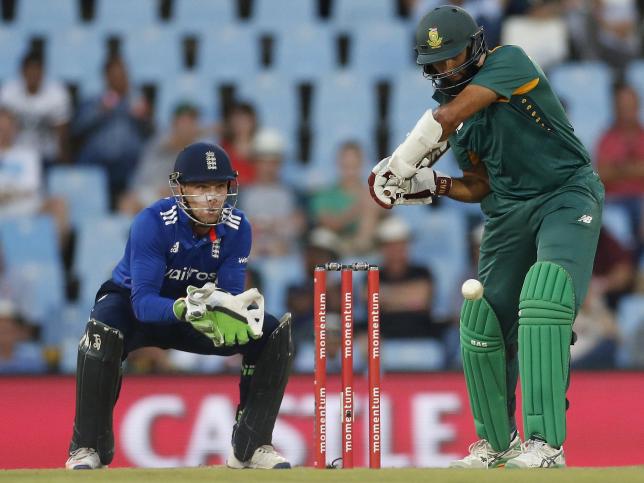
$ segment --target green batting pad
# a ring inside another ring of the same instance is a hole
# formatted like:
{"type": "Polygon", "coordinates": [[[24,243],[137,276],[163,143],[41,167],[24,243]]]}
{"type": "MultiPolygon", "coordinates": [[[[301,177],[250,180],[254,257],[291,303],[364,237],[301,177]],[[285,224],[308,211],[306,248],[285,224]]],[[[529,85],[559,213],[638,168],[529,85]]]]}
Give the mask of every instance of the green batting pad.
{"type": "Polygon", "coordinates": [[[460,327],[461,348],[465,377],[477,434],[488,441],[496,451],[502,451],[508,448],[510,443],[510,425],[508,413],[506,378],[506,353],[500,324],[492,308],[485,299],[465,300],[461,310],[460,327]]]}
{"type": "Polygon", "coordinates": [[[542,436],[553,447],[560,447],[566,437],[566,395],[573,321],[575,316],[575,298],[572,279],[562,266],[549,262],[538,262],[531,267],[526,276],[520,297],[519,312],[519,366],[523,399],[523,408],[524,430],[526,439],[534,435],[542,436]]]}

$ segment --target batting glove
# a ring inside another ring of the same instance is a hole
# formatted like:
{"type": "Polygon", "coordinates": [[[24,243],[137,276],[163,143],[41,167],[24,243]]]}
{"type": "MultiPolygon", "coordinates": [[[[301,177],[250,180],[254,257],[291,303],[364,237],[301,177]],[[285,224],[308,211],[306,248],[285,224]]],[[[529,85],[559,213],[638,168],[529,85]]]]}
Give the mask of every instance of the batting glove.
{"type": "MultiPolygon", "coordinates": [[[[447,194],[450,190],[452,181],[451,177],[427,167],[420,167],[413,176],[407,179],[402,179],[392,174],[388,169],[387,165],[389,158],[385,158],[373,169],[368,182],[372,198],[383,208],[390,209],[396,205],[432,204],[434,196],[447,194]]],[[[423,164],[430,164],[430,160],[425,158],[423,164]]]]}

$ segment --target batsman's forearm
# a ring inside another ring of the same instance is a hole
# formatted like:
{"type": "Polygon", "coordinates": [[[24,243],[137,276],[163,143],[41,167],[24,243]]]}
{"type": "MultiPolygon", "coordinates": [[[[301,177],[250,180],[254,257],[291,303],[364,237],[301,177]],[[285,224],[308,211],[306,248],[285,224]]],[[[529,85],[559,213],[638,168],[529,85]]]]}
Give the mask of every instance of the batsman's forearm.
{"type": "Polygon", "coordinates": [[[452,181],[452,185],[447,196],[453,199],[464,202],[479,202],[489,194],[491,190],[487,181],[481,178],[473,176],[467,176],[462,178],[454,178],[452,181]]]}

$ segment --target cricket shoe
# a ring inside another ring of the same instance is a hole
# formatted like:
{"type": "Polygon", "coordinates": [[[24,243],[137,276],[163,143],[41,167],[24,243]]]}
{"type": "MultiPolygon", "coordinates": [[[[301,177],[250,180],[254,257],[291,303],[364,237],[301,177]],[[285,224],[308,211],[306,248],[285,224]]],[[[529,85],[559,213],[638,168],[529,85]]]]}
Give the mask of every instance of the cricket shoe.
{"type": "Polygon", "coordinates": [[[503,451],[495,451],[488,441],[484,439],[479,440],[469,446],[469,454],[462,459],[451,462],[448,467],[453,468],[482,469],[494,468],[502,466],[508,461],[521,455],[521,442],[517,431],[515,434],[508,448],[503,451]]]}
{"type": "Polygon", "coordinates": [[[242,469],[246,468],[257,469],[290,469],[291,465],[283,456],[276,452],[272,445],[263,445],[256,449],[252,457],[248,461],[242,462],[237,459],[232,450],[225,464],[230,468],[235,469],[242,469]]]}
{"type": "Polygon", "coordinates": [[[71,453],[65,465],[67,469],[76,470],[86,470],[99,469],[104,467],[96,450],[92,448],[79,448],[72,452],[71,453]]]}
{"type": "Polygon", "coordinates": [[[516,457],[507,462],[506,468],[511,469],[538,468],[557,468],[566,467],[563,447],[557,449],[549,445],[544,441],[535,438],[531,438],[522,444],[522,453],[516,457]]]}

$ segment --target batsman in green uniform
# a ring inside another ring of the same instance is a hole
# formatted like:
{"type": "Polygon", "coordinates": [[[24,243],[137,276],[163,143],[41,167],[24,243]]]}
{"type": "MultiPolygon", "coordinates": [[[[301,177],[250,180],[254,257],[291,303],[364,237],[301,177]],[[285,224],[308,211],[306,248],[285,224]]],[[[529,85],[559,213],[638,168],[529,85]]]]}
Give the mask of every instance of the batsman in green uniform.
{"type": "Polygon", "coordinates": [[[541,69],[518,46],[505,45],[488,51],[483,31],[465,10],[450,5],[434,9],[421,20],[416,33],[417,62],[433,82],[438,108],[423,115],[404,142],[391,155],[375,167],[369,180],[371,194],[382,207],[433,202],[434,196],[445,195],[464,202],[480,202],[486,221],[479,262],[479,279],[485,288],[483,298],[465,301],[461,310],[460,328],[463,365],[476,431],[481,439],[470,446],[470,454],[451,466],[471,468],[513,467],[518,468],[541,468],[565,466],[563,446],[566,435],[566,392],[569,381],[569,349],[573,336],[572,325],[588,289],[600,227],[604,192],[601,181],[593,171],[587,151],[576,136],[562,106],[541,69]],[[463,172],[463,177],[452,179],[431,167],[450,146],[463,172]],[[522,380],[524,436],[526,441],[521,445],[515,421],[517,375],[522,380]]]}

